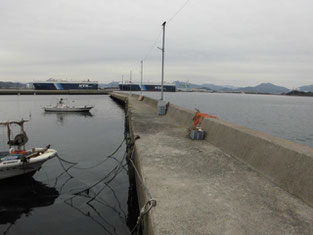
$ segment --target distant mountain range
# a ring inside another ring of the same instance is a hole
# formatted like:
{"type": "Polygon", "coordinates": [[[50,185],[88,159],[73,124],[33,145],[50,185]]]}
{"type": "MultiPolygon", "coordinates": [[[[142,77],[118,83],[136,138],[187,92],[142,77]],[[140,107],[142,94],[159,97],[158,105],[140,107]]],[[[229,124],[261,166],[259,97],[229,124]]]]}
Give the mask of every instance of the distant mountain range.
{"type": "Polygon", "coordinates": [[[209,89],[213,91],[224,92],[238,92],[251,93],[280,94],[289,92],[290,90],[284,87],[275,85],[271,83],[263,83],[258,85],[254,87],[242,87],[226,86],[222,86],[211,84],[206,84],[206,83],[201,85],[188,83],[185,83],[177,81],[173,83],[175,83],[177,87],[178,88],[187,88],[191,89],[196,88],[209,89]]]}
{"type": "Polygon", "coordinates": [[[112,82],[105,84],[107,83],[99,83],[98,86],[100,88],[115,88],[119,86],[119,82],[112,81],[112,82]]]}

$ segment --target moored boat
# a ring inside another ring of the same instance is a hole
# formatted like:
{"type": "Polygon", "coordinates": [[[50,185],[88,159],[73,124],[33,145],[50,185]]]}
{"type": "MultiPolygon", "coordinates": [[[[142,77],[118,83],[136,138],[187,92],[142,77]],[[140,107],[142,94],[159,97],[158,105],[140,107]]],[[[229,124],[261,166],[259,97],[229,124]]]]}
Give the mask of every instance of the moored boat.
{"type": "Polygon", "coordinates": [[[6,126],[8,130],[8,143],[10,150],[6,151],[0,152],[0,180],[17,176],[24,175],[32,175],[38,171],[41,167],[43,163],[57,155],[57,151],[53,149],[50,149],[50,145],[42,148],[33,148],[30,150],[25,150],[25,144],[27,143],[28,139],[23,127],[25,120],[15,121],[0,122],[0,126],[6,126]],[[15,136],[13,140],[11,140],[11,125],[19,125],[21,129],[21,132],[15,136]]]}
{"type": "Polygon", "coordinates": [[[88,105],[82,106],[69,106],[64,103],[64,99],[62,98],[60,98],[58,103],[55,106],[51,107],[44,107],[44,110],[47,112],[88,112],[94,107],[92,106],[86,106],[88,105]]]}

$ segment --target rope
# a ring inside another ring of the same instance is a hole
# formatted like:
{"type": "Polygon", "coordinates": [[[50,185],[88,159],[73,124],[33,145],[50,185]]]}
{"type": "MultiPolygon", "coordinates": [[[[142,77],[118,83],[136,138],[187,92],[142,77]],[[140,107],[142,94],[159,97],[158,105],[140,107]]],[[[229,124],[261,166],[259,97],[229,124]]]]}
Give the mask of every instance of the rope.
{"type": "MultiPolygon", "coordinates": [[[[126,157],[126,154],[125,154],[122,159],[119,163],[119,164],[115,166],[112,170],[101,179],[99,180],[95,183],[87,188],[80,191],[76,193],[73,194],[75,195],[79,195],[84,192],[88,194],[87,195],[89,194],[90,190],[91,189],[108,178],[110,176],[113,174],[112,178],[110,179],[106,182],[107,184],[111,182],[123,168],[123,164],[122,164],[126,157]]],[[[97,196],[99,193],[95,195],[97,196]]],[[[94,196],[93,200],[95,198],[94,196]]]]}
{"type": "Polygon", "coordinates": [[[140,138],[139,136],[135,136],[134,140],[129,144],[129,148],[130,146],[132,149],[130,156],[129,155],[128,159],[132,165],[138,177],[139,181],[141,184],[146,194],[148,199],[144,206],[141,208],[140,213],[138,217],[137,222],[134,228],[132,229],[131,234],[133,234],[137,229],[137,234],[139,233],[139,229],[143,220],[144,216],[154,207],[158,204],[157,203],[156,199],[153,198],[150,192],[146,186],[143,181],[143,179],[140,174],[134,163],[133,158],[134,152],[135,150],[134,145],[136,140],[140,138]]]}
{"type": "Polygon", "coordinates": [[[113,157],[118,151],[122,146],[125,140],[125,138],[124,138],[119,146],[109,155],[103,158],[106,158],[102,161],[92,166],[88,167],[75,167],[74,165],[73,169],[91,169],[97,167],[107,161],[108,159],[113,157]]]}
{"type": "Polygon", "coordinates": [[[63,162],[74,165],[78,164],[79,163],[71,162],[62,158],[57,154],[57,156],[56,154],[57,158],[63,162]]]}
{"type": "MultiPolygon", "coordinates": [[[[92,166],[88,167],[76,167],[75,165],[79,164],[80,163],[72,162],[71,162],[62,158],[58,155],[57,156],[58,159],[62,162],[63,162],[73,165],[69,167],[66,171],[66,172],[71,168],[76,169],[80,169],[82,170],[87,169],[91,169],[97,167],[107,161],[108,159],[113,157],[118,151],[122,146],[125,140],[125,138],[124,138],[118,147],[109,155],[104,157],[104,158],[105,159],[100,162],[92,166]]],[[[61,165],[63,166],[62,163],[61,165]]]]}
{"type": "Polygon", "coordinates": [[[70,200],[77,196],[82,196],[87,195],[90,199],[87,203],[88,205],[97,198],[99,194],[103,191],[105,187],[108,187],[109,183],[125,168],[123,163],[126,158],[131,164],[139,181],[143,188],[147,196],[148,200],[141,209],[137,220],[136,224],[130,233],[133,234],[137,229],[137,235],[140,231],[140,227],[142,224],[145,215],[149,213],[151,209],[157,205],[157,201],[152,196],[150,192],[144,183],[144,181],[139,172],[133,160],[135,149],[134,145],[136,140],[140,138],[139,136],[135,136],[134,140],[132,141],[129,140],[129,137],[126,136],[121,143],[113,153],[106,157],[103,161],[98,164],[94,166],[84,168],[80,167],[74,167],[79,163],[69,161],[64,159],[57,155],[61,165],[64,170],[64,172],[68,174],[72,177],[68,172],[70,168],[81,169],[89,169],[95,167],[104,162],[109,158],[113,156],[121,147],[126,140],[128,149],[131,149],[131,152],[126,151],[123,157],[113,169],[107,174],[102,178],[87,188],[81,190],[73,194],[74,195],[70,200]],[[97,192],[94,192],[92,189],[96,186],[102,182],[104,183],[104,187],[97,192]],[[62,163],[72,164],[66,169],[62,163]],[[92,196],[89,194],[92,193],[92,196]]]}
{"type": "Polygon", "coordinates": [[[69,178],[73,178],[73,176],[68,172],[71,168],[77,164],[79,163],[77,163],[71,162],[66,160],[62,158],[57,154],[56,155],[56,156],[58,159],[60,163],[60,164],[64,171],[60,176],[61,176],[65,173],[71,177],[69,178]],[[64,162],[70,164],[72,165],[67,168],[64,166],[62,162],[64,162]]]}
{"type": "Polygon", "coordinates": [[[150,54],[158,41],[160,38],[162,32],[160,29],[160,31],[154,42],[150,48],[148,52],[143,59],[143,61],[147,61],[146,60],[150,55],[150,54]]]}
{"type": "MultiPolygon", "coordinates": [[[[142,178],[141,177],[141,176],[136,167],[132,159],[130,157],[129,160],[131,163],[134,169],[136,174],[137,174],[138,178],[146,193],[149,198],[152,199],[152,196],[150,192],[146,186],[145,185],[142,178]]],[[[133,150],[134,152],[134,149],[133,150]]]]}
{"type": "Polygon", "coordinates": [[[145,205],[144,205],[140,211],[140,214],[137,220],[137,222],[134,228],[132,229],[131,234],[133,234],[133,233],[140,225],[144,217],[151,209],[157,205],[157,201],[155,199],[151,199],[147,201],[145,205]]]}

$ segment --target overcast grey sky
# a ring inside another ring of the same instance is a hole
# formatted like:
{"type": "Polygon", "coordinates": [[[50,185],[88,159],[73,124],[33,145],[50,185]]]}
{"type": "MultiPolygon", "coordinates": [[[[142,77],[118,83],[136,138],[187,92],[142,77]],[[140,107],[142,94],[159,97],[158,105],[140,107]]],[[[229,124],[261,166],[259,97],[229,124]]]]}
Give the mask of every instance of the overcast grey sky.
{"type": "MultiPolygon", "coordinates": [[[[101,82],[121,81],[122,75],[127,80],[132,69],[133,80],[140,80],[140,61],[145,58],[144,65],[145,70],[144,74],[145,80],[160,81],[161,71],[161,52],[157,47],[162,45],[161,24],[165,21],[169,21],[184,4],[187,0],[31,0],[0,0],[0,80],[25,82],[55,78],[75,80],[89,79],[101,82]]],[[[263,82],[269,82],[291,88],[313,84],[313,0],[190,0],[185,7],[166,25],[165,80],[169,82],[177,80],[195,83],[212,83],[222,85],[253,86],[263,82]]]]}

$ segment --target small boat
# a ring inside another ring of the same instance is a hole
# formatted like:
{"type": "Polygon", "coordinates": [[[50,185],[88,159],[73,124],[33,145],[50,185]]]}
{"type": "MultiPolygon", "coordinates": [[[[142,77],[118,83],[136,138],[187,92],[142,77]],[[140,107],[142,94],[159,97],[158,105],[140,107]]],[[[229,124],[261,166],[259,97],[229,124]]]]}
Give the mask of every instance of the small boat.
{"type": "Polygon", "coordinates": [[[28,140],[28,138],[24,130],[24,123],[28,120],[22,120],[20,121],[14,121],[0,122],[0,126],[6,126],[8,131],[8,139],[9,151],[0,152],[0,180],[18,176],[25,175],[31,176],[38,171],[41,167],[43,163],[57,155],[57,151],[53,149],[50,149],[50,145],[42,148],[33,148],[30,150],[25,150],[25,145],[28,140]],[[11,125],[18,125],[22,131],[18,134],[11,140],[11,125]]]}
{"type": "Polygon", "coordinates": [[[92,106],[86,106],[88,105],[82,106],[73,106],[71,107],[65,104],[63,98],[60,98],[56,106],[52,107],[44,107],[45,112],[88,112],[94,107],[92,106]]]}

